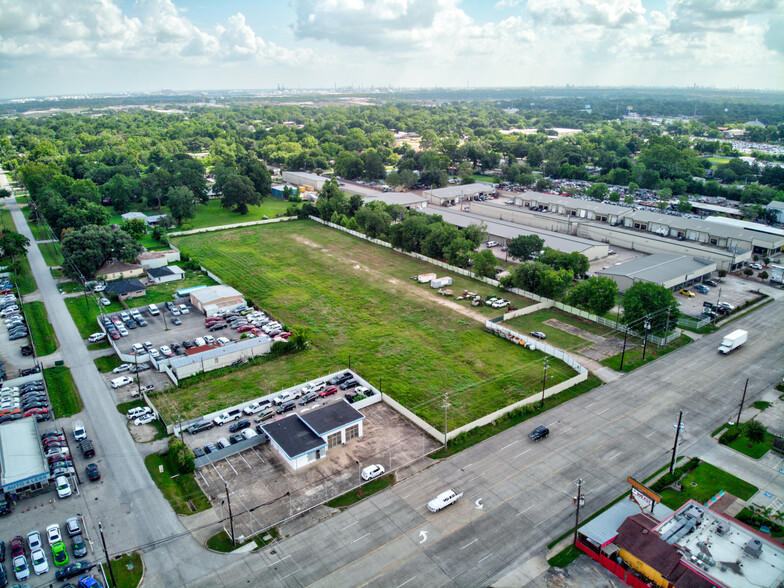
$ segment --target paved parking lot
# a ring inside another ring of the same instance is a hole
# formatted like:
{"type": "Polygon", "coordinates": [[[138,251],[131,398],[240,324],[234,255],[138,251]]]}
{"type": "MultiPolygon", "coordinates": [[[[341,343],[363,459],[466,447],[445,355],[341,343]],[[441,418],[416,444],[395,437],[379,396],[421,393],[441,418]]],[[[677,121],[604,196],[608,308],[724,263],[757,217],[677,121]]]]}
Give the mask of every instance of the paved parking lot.
{"type": "MultiPolygon", "coordinates": [[[[213,504],[221,518],[228,515],[227,506],[223,504],[226,498],[226,483],[229,487],[236,535],[249,536],[290,516],[351,490],[360,482],[359,473],[361,468],[378,462],[388,471],[410,463],[439,446],[403,417],[382,402],[360,410],[365,416],[363,437],[329,450],[326,458],[296,472],[289,470],[268,442],[201,468],[196,473],[196,479],[213,504]]],[[[224,436],[228,436],[228,426],[224,425],[194,436],[186,435],[185,440],[192,446],[200,446],[224,436]]],[[[340,401],[339,397],[328,402],[340,401]]]]}
{"type": "Polygon", "coordinates": [[[774,289],[768,286],[732,275],[728,275],[720,280],[715,275],[711,277],[718,283],[719,287],[711,287],[709,294],[701,294],[692,287],[688,289],[695,294],[694,298],[690,298],[676,291],[675,296],[683,313],[690,316],[698,316],[702,314],[703,302],[707,301],[716,304],[719,300],[732,304],[736,309],[746,302],[757,298],[760,291],[770,294],[774,289]]]}

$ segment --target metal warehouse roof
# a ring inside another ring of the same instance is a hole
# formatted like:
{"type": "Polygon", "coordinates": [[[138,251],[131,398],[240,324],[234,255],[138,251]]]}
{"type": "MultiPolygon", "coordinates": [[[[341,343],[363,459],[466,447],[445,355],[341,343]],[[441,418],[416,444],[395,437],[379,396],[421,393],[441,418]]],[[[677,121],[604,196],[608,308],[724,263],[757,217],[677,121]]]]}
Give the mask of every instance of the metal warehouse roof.
{"type": "Polygon", "coordinates": [[[183,356],[176,356],[169,361],[172,368],[177,368],[210,359],[251,348],[259,345],[268,343],[271,339],[267,336],[261,334],[256,337],[243,339],[237,342],[220,347],[215,347],[201,353],[183,356]]]}
{"type": "Polygon", "coordinates": [[[488,234],[507,239],[511,239],[521,235],[539,235],[545,242],[545,246],[565,253],[582,252],[594,247],[607,245],[584,238],[538,229],[530,228],[514,223],[494,219],[473,213],[453,210],[446,208],[428,208],[423,209],[424,214],[440,215],[444,221],[462,228],[471,225],[486,224],[488,234]]]}
{"type": "Polygon", "coordinates": [[[392,205],[399,205],[404,206],[417,205],[428,201],[427,199],[412,193],[398,193],[394,192],[378,193],[363,196],[365,203],[376,201],[380,201],[392,205]]]}
{"type": "Polygon", "coordinates": [[[473,195],[490,193],[496,191],[492,184],[480,182],[470,184],[453,186],[423,191],[423,193],[440,199],[451,199],[463,195],[471,196],[473,195]]]}
{"type": "Polygon", "coordinates": [[[307,172],[293,171],[286,171],[282,173],[284,173],[298,177],[302,179],[313,181],[325,181],[331,178],[328,176],[320,176],[316,174],[307,172]]]}
{"type": "MultiPolygon", "coordinates": [[[[560,205],[568,209],[583,209],[593,211],[600,214],[606,214],[623,215],[632,211],[631,208],[613,204],[609,204],[593,200],[585,200],[578,198],[567,197],[530,191],[526,191],[522,196],[523,200],[533,201],[544,204],[555,204],[560,205]]],[[[521,197],[515,193],[513,197],[521,197]]]]}
{"type": "MultiPolygon", "coordinates": [[[[629,516],[640,514],[641,510],[637,503],[631,500],[622,500],[601,514],[580,527],[578,531],[602,547],[617,536],[617,530],[629,516]]],[[[656,518],[661,521],[672,515],[673,511],[662,504],[657,504],[654,508],[656,518]]]]}
{"type": "Polygon", "coordinates": [[[701,260],[689,256],[660,254],[654,254],[600,270],[595,273],[605,276],[622,276],[654,283],[663,283],[679,277],[691,274],[715,263],[701,260]]]}
{"type": "Polygon", "coordinates": [[[190,292],[190,295],[200,301],[204,306],[216,300],[233,297],[242,297],[241,293],[232,287],[225,285],[217,285],[198,289],[190,292]]]}
{"type": "Polygon", "coordinates": [[[35,477],[45,475],[49,473],[38,434],[36,419],[31,417],[27,417],[0,425],[0,482],[3,487],[35,477]]]}
{"type": "Polygon", "coordinates": [[[705,220],[716,223],[723,224],[734,227],[746,229],[753,231],[771,234],[771,235],[784,236],[784,230],[758,223],[725,217],[709,216],[705,220]]]}

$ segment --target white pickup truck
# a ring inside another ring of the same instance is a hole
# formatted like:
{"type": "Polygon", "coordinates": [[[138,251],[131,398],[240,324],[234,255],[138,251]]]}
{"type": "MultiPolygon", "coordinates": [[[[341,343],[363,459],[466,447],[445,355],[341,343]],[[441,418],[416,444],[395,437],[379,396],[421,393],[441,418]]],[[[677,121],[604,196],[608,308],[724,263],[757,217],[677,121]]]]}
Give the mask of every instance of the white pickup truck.
{"type": "Polygon", "coordinates": [[[437,512],[446,507],[458,501],[463,495],[463,493],[456,494],[453,490],[450,489],[442,493],[428,503],[427,508],[432,512],[437,512]]]}

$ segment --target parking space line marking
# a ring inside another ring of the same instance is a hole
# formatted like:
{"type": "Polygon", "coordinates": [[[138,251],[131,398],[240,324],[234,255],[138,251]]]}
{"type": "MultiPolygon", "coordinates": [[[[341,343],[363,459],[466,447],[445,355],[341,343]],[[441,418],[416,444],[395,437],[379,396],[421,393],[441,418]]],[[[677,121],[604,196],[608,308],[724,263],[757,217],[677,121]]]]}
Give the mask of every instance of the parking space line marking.
{"type": "Polygon", "coordinates": [[[280,560],[275,561],[267,566],[268,568],[278,564],[279,563],[288,558],[292,556],[290,554],[283,557],[278,559],[280,560]]]}
{"type": "Polygon", "coordinates": [[[607,461],[611,461],[617,457],[622,453],[622,451],[618,451],[617,453],[612,456],[608,458],[607,457],[607,461]]]}
{"type": "Polygon", "coordinates": [[[249,469],[253,469],[252,467],[247,461],[242,454],[241,452],[240,454],[238,454],[244,462],[245,462],[249,469]]]}
{"type": "Polygon", "coordinates": [[[341,531],[342,531],[355,525],[358,524],[359,521],[356,521],[342,528],[341,531]]]}
{"type": "Polygon", "coordinates": [[[236,476],[238,473],[231,463],[228,457],[226,457],[225,460],[234,472],[236,476]]]}
{"type": "Polygon", "coordinates": [[[517,517],[522,515],[526,512],[535,506],[536,505],[531,505],[523,511],[522,511],[515,516],[517,517]]]}
{"type": "Polygon", "coordinates": [[[511,442],[501,448],[501,450],[505,449],[515,444],[521,440],[519,439],[516,440],[511,442]]]}
{"type": "Polygon", "coordinates": [[[460,548],[462,550],[468,547],[474,543],[478,541],[478,538],[477,538],[460,548]]]}
{"type": "Polygon", "coordinates": [[[525,451],[515,456],[515,458],[520,457],[520,456],[525,454],[531,451],[532,449],[531,450],[530,448],[525,451]]]}
{"type": "Polygon", "coordinates": [[[396,587],[399,588],[400,588],[405,585],[414,580],[417,576],[415,576],[410,578],[401,584],[396,587]]]}
{"type": "Polygon", "coordinates": [[[366,537],[371,535],[371,533],[368,533],[352,541],[352,543],[353,543],[365,538],[366,537]]]}
{"type": "Polygon", "coordinates": [[[489,554],[491,555],[488,555],[483,558],[476,563],[478,564],[485,560],[486,559],[487,559],[493,554],[489,554]]]}
{"type": "Polygon", "coordinates": [[[595,401],[591,402],[590,404],[586,405],[585,409],[589,408],[591,406],[597,402],[595,401]]]}
{"type": "Polygon", "coordinates": [[[484,475],[484,473],[481,473],[477,475],[466,481],[468,482],[465,483],[468,483],[484,475]]]}
{"type": "Polygon", "coordinates": [[[655,429],[652,431],[647,436],[646,434],[646,438],[650,438],[650,436],[651,436],[657,432],[655,429]]]}
{"type": "Polygon", "coordinates": [[[210,462],[210,464],[223,482],[225,483],[226,481],[220,473],[218,469],[216,467],[214,462],[210,462]]]}

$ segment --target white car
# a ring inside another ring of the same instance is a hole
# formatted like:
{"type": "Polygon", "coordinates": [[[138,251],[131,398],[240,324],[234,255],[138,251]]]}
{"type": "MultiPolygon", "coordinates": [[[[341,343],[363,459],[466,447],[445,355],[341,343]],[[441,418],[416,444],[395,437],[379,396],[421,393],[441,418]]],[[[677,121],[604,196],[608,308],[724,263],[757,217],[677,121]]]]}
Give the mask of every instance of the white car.
{"type": "Polygon", "coordinates": [[[99,333],[95,333],[90,335],[88,339],[88,341],[92,343],[97,342],[105,338],[106,337],[105,333],[101,332],[99,333]]]}
{"type": "Polygon", "coordinates": [[[301,391],[304,395],[310,392],[319,392],[325,388],[325,383],[322,381],[307,384],[301,388],[301,391]]]}
{"type": "Polygon", "coordinates": [[[93,292],[102,292],[106,290],[106,285],[104,284],[98,284],[93,288],[93,292]]]}
{"type": "Polygon", "coordinates": [[[386,472],[383,466],[379,464],[375,464],[364,468],[361,472],[361,476],[363,480],[367,481],[382,475],[386,472]]]}
{"type": "Polygon", "coordinates": [[[734,310],[735,308],[732,304],[725,302],[720,302],[719,301],[718,306],[730,311],[734,310]]]}
{"type": "Polygon", "coordinates": [[[39,549],[42,545],[42,539],[40,533],[36,530],[29,532],[27,538],[28,544],[31,552],[35,550],[35,549],[39,549]]]}
{"type": "Polygon", "coordinates": [[[186,304],[180,304],[178,307],[180,311],[181,314],[189,314],[189,310],[186,304]]]}
{"type": "Polygon", "coordinates": [[[367,396],[370,391],[367,387],[362,386],[358,386],[354,388],[354,392],[358,395],[363,395],[367,396]]]}
{"type": "Polygon", "coordinates": [[[62,537],[59,524],[55,523],[46,527],[46,531],[48,540],[50,546],[60,541],[62,541],[62,537]]]}
{"type": "Polygon", "coordinates": [[[150,350],[149,351],[149,355],[156,360],[160,358],[161,356],[160,352],[156,349],[154,348],[150,350]]]}
{"type": "MultiPolygon", "coordinates": [[[[72,492],[68,481],[65,476],[60,476],[56,478],[56,486],[59,499],[60,498],[65,498],[70,496],[72,492]]],[[[50,538],[50,544],[52,543],[50,538]]],[[[58,529],[59,532],[59,526],[58,529]]]]}
{"type": "Polygon", "coordinates": [[[109,299],[105,298],[101,298],[100,301],[104,306],[109,306],[111,303],[109,299]]]}
{"type": "Polygon", "coordinates": [[[156,420],[155,414],[147,414],[134,420],[134,425],[138,426],[151,423],[156,420]]]}
{"type": "Polygon", "coordinates": [[[43,550],[40,548],[31,551],[31,562],[34,570],[37,575],[41,575],[49,571],[48,562],[43,550]]]}
{"type": "Polygon", "coordinates": [[[446,507],[456,502],[460,498],[462,497],[463,493],[457,494],[452,490],[447,490],[428,503],[427,508],[432,512],[437,512],[446,507]]]}
{"type": "Polygon", "coordinates": [[[170,347],[166,345],[164,345],[160,347],[160,353],[164,355],[166,357],[170,357],[174,355],[170,347]]]}
{"type": "Polygon", "coordinates": [[[243,412],[248,415],[255,414],[266,408],[270,405],[270,401],[264,401],[260,402],[254,402],[249,405],[243,409],[243,412]]]}
{"type": "Polygon", "coordinates": [[[134,382],[130,377],[124,376],[119,378],[112,380],[111,385],[113,389],[117,389],[130,384],[134,382]]]}
{"type": "Polygon", "coordinates": [[[750,263],[748,267],[755,270],[761,270],[763,269],[762,265],[761,265],[757,263],[750,263]]]}
{"type": "Polygon", "coordinates": [[[131,364],[123,363],[118,366],[112,370],[114,374],[115,373],[122,373],[127,371],[131,368],[131,364]]]}
{"type": "Polygon", "coordinates": [[[30,572],[25,555],[20,555],[13,558],[13,567],[15,576],[18,582],[26,579],[30,577],[30,572]]]}
{"type": "Polygon", "coordinates": [[[486,242],[487,247],[490,248],[495,247],[499,245],[499,242],[490,240],[486,242]]]}

